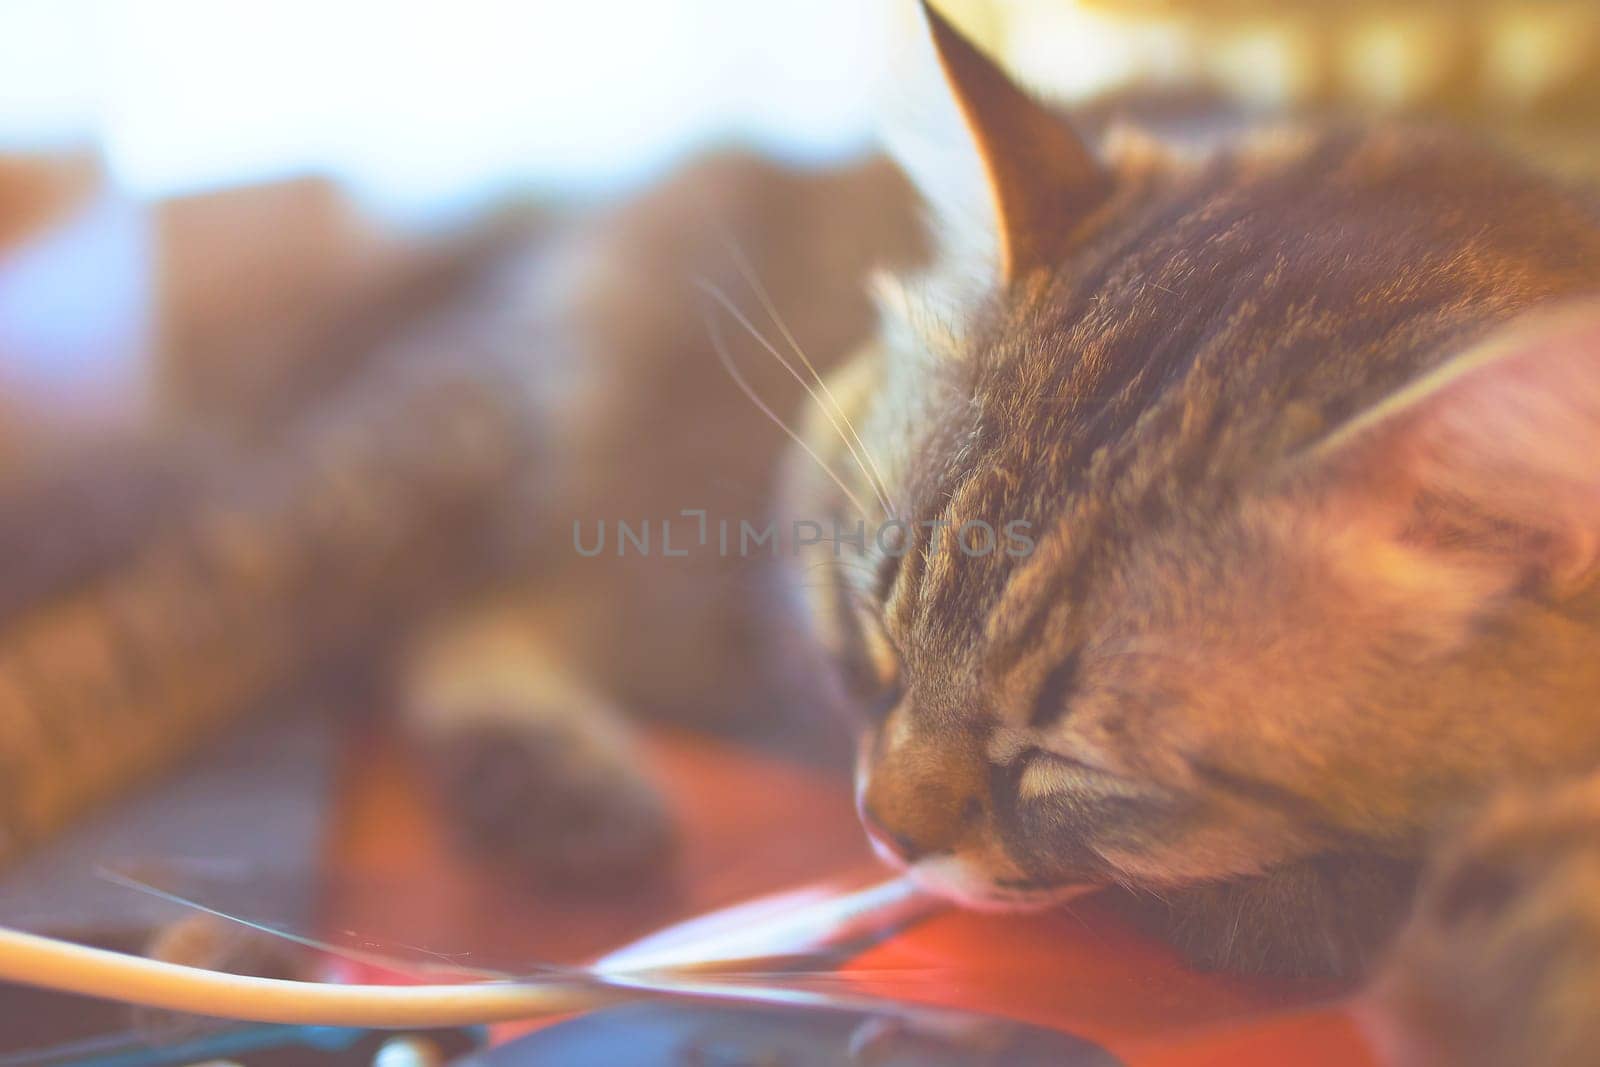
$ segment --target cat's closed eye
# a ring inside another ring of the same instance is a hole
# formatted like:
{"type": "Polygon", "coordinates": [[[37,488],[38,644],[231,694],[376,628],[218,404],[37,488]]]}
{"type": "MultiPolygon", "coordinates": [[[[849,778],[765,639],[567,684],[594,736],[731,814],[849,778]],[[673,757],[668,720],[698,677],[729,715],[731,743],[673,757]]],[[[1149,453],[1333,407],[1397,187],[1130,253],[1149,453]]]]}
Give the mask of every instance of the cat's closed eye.
{"type": "Polygon", "coordinates": [[[1076,756],[1038,747],[1030,747],[1017,758],[1013,766],[1021,798],[1047,795],[1059,792],[1109,786],[1115,782],[1115,777],[1104,769],[1076,756]]]}

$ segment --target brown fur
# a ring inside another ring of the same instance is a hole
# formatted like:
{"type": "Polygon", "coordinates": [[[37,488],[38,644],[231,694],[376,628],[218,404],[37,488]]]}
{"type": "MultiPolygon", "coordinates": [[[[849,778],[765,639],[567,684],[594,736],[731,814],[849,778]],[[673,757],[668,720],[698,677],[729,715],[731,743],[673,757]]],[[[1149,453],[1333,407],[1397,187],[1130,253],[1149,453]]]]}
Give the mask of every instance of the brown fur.
{"type": "MultiPolygon", "coordinates": [[[[965,95],[993,101],[993,68],[974,50],[943,48],[944,67],[990,181],[1012,181],[994,200],[999,249],[1029,248],[1035,262],[1001,256],[988,291],[952,309],[945,282],[919,305],[914,282],[879,346],[850,371],[846,414],[887,474],[888,506],[918,529],[903,560],[877,545],[813,599],[819,624],[866,703],[882,710],[861,744],[860,808],[879,845],[931,885],[976,906],[1040,906],[1096,884],[1131,889],[1128,906],[1208,966],[1310,973],[1363,973],[1405,916],[1418,866],[1440,829],[1512,782],[1581,777],[1600,769],[1600,465],[1600,302],[1600,228],[1595,202],[1445,131],[1388,126],[1287,129],[1232,142],[1195,159],[1116,132],[1102,146],[1108,194],[1020,246],[1009,229],[1053,216],[1016,207],[1019,194],[1059,203],[1084,184],[1041,167],[1020,194],[1006,136],[1039,120],[990,123],[965,95]],[[1024,557],[957,553],[921,523],[1002,525],[1028,520],[1038,547],[1024,557]]],[[[1507,998],[1501,1047],[1537,1050],[1528,1012],[1558,1015],[1557,1034],[1592,1035],[1573,1007],[1600,997],[1600,956],[1548,958],[1530,944],[1522,967],[1551,966],[1550,992],[1507,998]]],[[[858,516],[826,478],[800,467],[791,507],[851,525],[858,516]]],[[[1455,876],[1449,858],[1431,875],[1409,943],[1449,955],[1428,916],[1455,876]]],[[[1464,1008],[1446,991],[1424,992],[1433,962],[1395,963],[1406,1006],[1445,998],[1434,1019],[1464,1008]]],[[[861,496],[869,481],[824,419],[811,420],[825,459],[861,496]]],[[[1505,893],[1488,919],[1516,929],[1524,899],[1505,893]]]]}

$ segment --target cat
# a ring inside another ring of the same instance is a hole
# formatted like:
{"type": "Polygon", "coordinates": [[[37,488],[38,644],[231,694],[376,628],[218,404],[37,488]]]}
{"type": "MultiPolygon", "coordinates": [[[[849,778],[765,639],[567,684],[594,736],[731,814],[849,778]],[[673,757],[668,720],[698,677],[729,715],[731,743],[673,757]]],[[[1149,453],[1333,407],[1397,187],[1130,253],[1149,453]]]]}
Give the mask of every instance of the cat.
{"type": "Polygon", "coordinates": [[[948,234],[942,267],[884,292],[881,342],[838,373],[838,408],[809,420],[818,465],[794,468],[791,512],[890,532],[808,598],[820,631],[871,719],[859,741],[858,810],[879,852],[932,888],[974,907],[1047,907],[1093,887],[1122,887],[1125,908],[1205,967],[1300,974],[1382,974],[1373,989],[1380,1027],[1409,1063],[1589,1063],[1600,1040],[1600,554],[1600,204],[1443,130],[1338,123],[1238,137],[1210,150],[1174,150],[1128,129],[1089,144],[923,4],[954,106],[941,151],[903,154],[948,234]],[[998,551],[985,532],[1028,522],[1031,551],[998,551]]]}

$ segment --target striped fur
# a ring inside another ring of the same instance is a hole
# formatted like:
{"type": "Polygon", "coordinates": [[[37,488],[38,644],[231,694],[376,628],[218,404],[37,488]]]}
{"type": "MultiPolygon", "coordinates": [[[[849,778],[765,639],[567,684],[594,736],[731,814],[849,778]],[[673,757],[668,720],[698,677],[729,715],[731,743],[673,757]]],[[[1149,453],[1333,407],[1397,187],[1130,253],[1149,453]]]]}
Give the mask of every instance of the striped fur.
{"type": "MultiPolygon", "coordinates": [[[[1600,770],[1600,620],[1590,565],[1600,522],[1563,470],[1600,451],[1600,418],[1571,397],[1600,382],[1600,365],[1556,374],[1558,357],[1600,361],[1600,312],[1587,303],[1564,319],[1544,312],[1600,291],[1600,211],[1593,200],[1443,129],[1347,124],[1252,133],[1196,156],[1120,130],[1099,146],[1106,193],[1078,211],[1016,210],[1018,196],[1050,198],[1061,175],[1039,166],[1031,193],[1017,192],[1018,167],[985,161],[1008,181],[995,225],[1053,219],[1054,230],[999,242],[1015,250],[983,296],[956,311],[941,280],[891,289],[882,339],[849,370],[846,411],[885,470],[895,514],[918,525],[904,558],[869,543],[861,566],[827,568],[834,582],[815,597],[826,638],[851,671],[864,705],[883,709],[862,735],[859,804],[879,849],[973,906],[1033,906],[1110,882],[1161,894],[1160,919],[1205,963],[1298,971],[1356,971],[1401,914],[1423,845],[1446,819],[1509,779],[1600,770]],[[1462,402],[1440,383],[1491,339],[1566,329],[1579,340],[1530,344],[1537,355],[1474,365],[1473,400],[1514,434],[1502,442],[1538,499],[1582,498],[1568,511],[1516,511],[1465,444],[1429,468],[1416,457],[1462,402]],[[934,539],[974,522],[997,528],[1025,520],[1037,544],[1029,555],[968,555],[934,539]],[[1525,378],[1564,423],[1563,438],[1495,414],[1495,400],[1525,378]],[[1244,913],[1259,936],[1236,936],[1244,913]]],[[[797,467],[793,511],[854,523],[837,489],[797,467]]],[[[991,130],[951,149],[990,155],[1014,150],[991,130]]],[[[813,443],[843,473],[849,462],[821,419],[813,443]]],[[[967,92],[961,62],[944,55],[954,94],[967,92]]],[[[946,263],[937,280],[976,268],[946,263]]]]}

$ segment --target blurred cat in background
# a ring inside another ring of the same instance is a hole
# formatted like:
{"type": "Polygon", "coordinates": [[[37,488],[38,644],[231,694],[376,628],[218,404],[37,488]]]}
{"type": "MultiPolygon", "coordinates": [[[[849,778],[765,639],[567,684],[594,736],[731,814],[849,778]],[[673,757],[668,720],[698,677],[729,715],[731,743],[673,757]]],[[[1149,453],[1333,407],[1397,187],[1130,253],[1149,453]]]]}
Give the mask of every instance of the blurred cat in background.
{"type": "MultiPolygon", "coordinates": [[[[240,714],[311,689],[337,687],[343,706],[402,706],[466,838],[519,875],[589,885],[612,882],[667,854],[671,835],[653,790],[637,777],[620,712],[762,736],[791,749],[817,741],[812,704],[788,684],[804,671],[774,652],[776,558],[577,551],[573,523],[658,522],[688,508],[765,523],[783,435],[741,396],[707,345],[703,286],[742,294],[754,277],[790,312],[796,337],[823,361],[868,339],[873,313],[860,281],[873,266],[914,261],[923,245],[905,179],[884,160],[803,173],[745,153],[705,158],[629,204],[575,212],[570,220],[501,218],[423,255],[383,245],[339,213],[318,184],[213,194],[158,206],[153,213],[163,274],[160,343],[147,426],[109,438],[23,443],[15,470],[0,470],[0,862],[24,853],[85,810],[168,765],[240,714]],[[797,710],[787,742],[773,738],[782,701],[797,710]],[[534,800],[547,821],[522,822],[534,800]]],[[[775,409],[791,409],[802,390],[748,335],[728,338],[732,354],[775,409]]]]}

